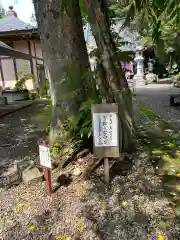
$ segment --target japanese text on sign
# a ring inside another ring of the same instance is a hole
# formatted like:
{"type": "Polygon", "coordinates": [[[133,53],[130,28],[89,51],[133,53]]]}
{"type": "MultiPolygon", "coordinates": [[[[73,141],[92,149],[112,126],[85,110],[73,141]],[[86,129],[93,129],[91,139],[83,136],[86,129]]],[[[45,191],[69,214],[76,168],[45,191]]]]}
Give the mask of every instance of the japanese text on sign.
{"type": "Polygon", "coordinates": [[[51,168],[51,162],[50,151],[49,147],[44,146],[40,145],[39,146],[39,150],[40,160],[40,164],[45,167],[50,168],[51,168]]]}
{"type": "Polygon", "coordinates": [[[109,147],[118,146],[118,123],[117,114],[115,113],[93,113],[93,124],[94,138],[94,142],[96,147],[109,147]]]}

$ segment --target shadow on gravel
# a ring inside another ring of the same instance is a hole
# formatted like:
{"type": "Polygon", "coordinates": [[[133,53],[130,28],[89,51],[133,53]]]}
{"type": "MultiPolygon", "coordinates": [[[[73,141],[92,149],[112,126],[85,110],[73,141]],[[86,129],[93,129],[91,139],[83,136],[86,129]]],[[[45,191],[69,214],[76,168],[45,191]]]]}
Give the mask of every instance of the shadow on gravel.
{"type": "Polygon", "coordinates": [[[172,240],[179,239],[178,231],[175,230],[175,223],[176,221],[174,216],[170,219],[165,217],[166,213],[169,217],[171,213],[168,214],[169,206],[164,205],[163,200],[163,196],[161,193],[161,198],[157,199],[153,191],[151,196],[146,192],[140,191],[133,181],[133,177],[134,173],[130,173],[125,177],[120,175],[115,177],[108,188],[107,188],[103,182],[92,178],[90,181],[93,187],[87,191],[82,201],[86,203],[82,211],[82,216],[85,220],[85,225],[96,235],[98,240],[109,240],[113,239],[117,240],[121,239],[123,240],[127,239],[142,240],[153,239],[157,240],[160,234],[167,237],[172,240]],[[90,200],[91,206],[87,205],[90,200]]]}
{"type": "Polygon", "coordinates": [[[9,169],[16,161],[25,160],[33,160],[38,165],[37,155],[38,157],[38,148],[37,141],[45,136],[42,127],[42,123],[35,121],[30,115],[39,113],[40,109],[45,108],[43,107],[47,104],[43,103],[38,103],[8,115],[0,119],[0,182],[5,180],[1,178],[3,174],[7,172],[7,176],[9,169]]]}
{"type": "Polygon", "coordinates": [[[50,221],[52,225],[56,220],[57,222],[57,220],[54,215],[53,217],[50,210],[46,210],[40,215],[35,216],[32,220],[29,221],[29,223],[23,226],[20,222],[16,222],[14,226],[13,227],[8,229],[4,236],[3,240],[10,240],[14,239],[23,240],[41,240],[39,239],[48,240],[55,240],[55,236],[54,238],[51,234],[51,227],[49,224],[50,221]],[[31,226],[38,226],[38,230],[36,229],[32,230],[28,230],[29,227],[33,227],[31,226]],[[43,234],[46,233],[48,234],[43,234]]]}
{"type": "Polygon", "coordinates": [[[138,137],[141,142],[148,151],[149,153],[149,157],[154,167],[156,174],[162,179],[164,192],[166,196],[171,203],[173,208],[176,213],[177,217],[180,218],[180,133],[172,129],[172,127],[168,124],[156,116],[154,112],[142,105],[140,107],[143,114],[149,117],[149,122],[147,126],[142,126],[138,131],[138,137]]]}
{"type": "MultiPolygon", "coordinates": [[[[111,170],[111,182],[108,188],[100,179],[103,179],[103,175],[92,177],[89,181],[90,186],[82,200],[85,204],[82,210],[82,216],[84,217],[87,227],[97,236],[99,240],[109,240],[113,239],[118,240],[120,239],[125,240],[129,239],[138,240],[147,240],[167,239],[171,240],[180,239],[180,232],[178,220],[175,215],[175,213],[164,195],[164,189],[167,194],[165,181],[168,175],[175,175],[179,172],[179,161],[178,152],[173,156],[174,150],[177,150],[177,144],[180,139],[178,134],[175,142],[175,135],[164,131],[170,128],[165,122],[157,118],[157,116],[150,111],[143,108],[150,119],[151,125],[145,123],[140,129],[138,136],[138,143],[140,147],[140,151],[133,158],[125,159],[125,161],[115,163],[111,170]],[[156,158],[152,163],[150,156],[156,153],[159,155],[159,150],[163,151],[161,156],[165,157],[165,160],[160,159],[160,166],[156,158]],[[157,120],[163,130],[160,131],[155,128],[157,120]],[[163,171],[161,176],[157,170],[157,166],[159,171],[163,171]],[[88,206],[90,203],[91,207],[88,206]],[[154,170],[156,170],[156,175],[154,170]]],[[[175,182],[173,187],[177,186],[177,182],[175,182]]]]}

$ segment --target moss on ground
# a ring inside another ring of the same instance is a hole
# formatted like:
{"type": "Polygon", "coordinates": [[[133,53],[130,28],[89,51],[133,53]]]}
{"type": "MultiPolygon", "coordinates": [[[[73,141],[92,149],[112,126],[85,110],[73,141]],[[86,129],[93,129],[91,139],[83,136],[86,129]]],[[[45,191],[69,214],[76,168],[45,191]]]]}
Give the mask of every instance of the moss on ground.
{"type": "Polygon", "coordinates": [[[163,181],[164,191],[166,196],[170,201],[174,207],[178,216],[180,217],[180,132],[175,131],[170,125],[163,120],[158,117],[154,112],[144,105],[140,103],[139,107],[141,120],[146,117],[146,122],[140,121],[143,123],[137,127],[137,132],[138,138],[145,148],[148,150],[150,158],[155,168],[157,174],[161,177],[163,181]]]}

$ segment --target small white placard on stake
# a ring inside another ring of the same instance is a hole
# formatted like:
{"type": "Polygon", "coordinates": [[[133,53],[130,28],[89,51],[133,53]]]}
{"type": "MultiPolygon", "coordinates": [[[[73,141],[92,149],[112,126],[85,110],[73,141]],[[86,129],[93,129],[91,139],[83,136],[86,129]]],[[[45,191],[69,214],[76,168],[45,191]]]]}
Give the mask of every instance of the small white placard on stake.
{"type": "Polygon", "coordinates": [[[119,143],[118,142],[118,120],[117,113],[112,113],[114,112],[110,113],[93,113],[93,127],[94,141],[95,147],[118,147],[119,143]]]}
{"type": "Polygon", "coordinates": [[[50,148],[46,146],[40,145],[39,144],[39,148],[40,164],[43,166],[49,168],[51,168],[51,161],[50,152],[50,148]]]}

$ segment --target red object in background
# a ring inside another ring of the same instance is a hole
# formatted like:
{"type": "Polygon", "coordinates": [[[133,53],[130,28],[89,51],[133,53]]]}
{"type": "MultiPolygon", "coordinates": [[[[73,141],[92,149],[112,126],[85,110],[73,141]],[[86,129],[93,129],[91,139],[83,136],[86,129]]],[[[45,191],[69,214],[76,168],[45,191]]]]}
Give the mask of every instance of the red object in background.
{"type": "Polygon", "coordinates": [[[129,63],[129,69],[132,74],[133,72],[133,62],[131,60],[129,63]]]}
{"type": "MultiPolygon", "coordinates": [[[[52,188],[51,173],[51,169],[47,167],[44,166],[43,169],[44,167],[44,172],[45,182],[47,195],[51,196],[52,192],[52,188]]],[[[39,141],[39,145],[49,148],[49,142],[47,141],[39,141]]]]}

